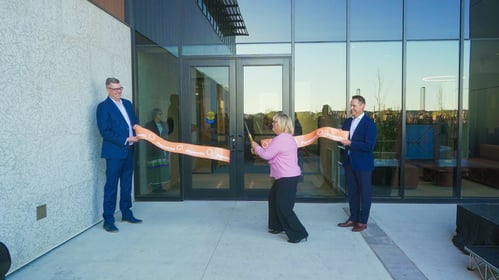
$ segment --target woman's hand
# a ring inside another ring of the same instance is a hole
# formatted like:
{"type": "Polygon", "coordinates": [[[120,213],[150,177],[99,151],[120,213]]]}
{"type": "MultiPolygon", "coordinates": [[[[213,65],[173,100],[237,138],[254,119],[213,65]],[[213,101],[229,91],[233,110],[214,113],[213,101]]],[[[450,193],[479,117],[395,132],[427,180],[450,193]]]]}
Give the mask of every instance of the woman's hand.
{"type": "Polygon", "coordinates": [[[258,146],[259,146],[257,142],[253,141],[251,141],[251,147],[253,150],[258,146]]]}
{"type": "Polygon", "coordinates": [[[256,154],[255,150],[259,145],[257,142],[253,141],[250,142],[251,146],[251,152],[252,154],[256,154]]]}

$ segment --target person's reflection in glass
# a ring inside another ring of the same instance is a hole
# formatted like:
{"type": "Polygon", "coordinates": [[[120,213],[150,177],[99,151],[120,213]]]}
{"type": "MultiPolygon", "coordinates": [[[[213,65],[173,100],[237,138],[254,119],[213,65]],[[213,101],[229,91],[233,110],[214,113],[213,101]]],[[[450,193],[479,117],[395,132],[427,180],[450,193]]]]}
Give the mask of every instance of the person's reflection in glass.
{"type": "MultiPolygon", "coordinates": [[[[168,188],[170,175],[169,172],[169,153],[157,147],[149,142],[147,142],[147,152],[146,150],[148,182],[152,193],[162,193],[168,188]]],[[[152,119],[145,126],[145,127],[164,139],[168,139],[169,128],[167,122],[163,121],[163,112],[158,108],[154,108],[151,113],[152,119]]]]}

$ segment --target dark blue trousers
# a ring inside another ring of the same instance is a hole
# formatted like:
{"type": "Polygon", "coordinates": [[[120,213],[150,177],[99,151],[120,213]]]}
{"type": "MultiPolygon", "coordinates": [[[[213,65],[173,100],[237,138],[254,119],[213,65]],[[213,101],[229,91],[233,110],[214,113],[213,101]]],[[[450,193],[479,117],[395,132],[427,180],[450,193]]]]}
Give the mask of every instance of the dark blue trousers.
{"type": "Polygon", "coordinates": [[[297,185],[300,176],[294,177],[282,178],[275,180],[269,193],[268,199],[269,215],[269,228],[275,230],[284,230],[290,240],[295,240],[308,237],[308,233],[298,218],[293,210],[296,198],[297,185]]]}
{"type": "Polygon", "coordinates": [[[370,212],[371,205],[372,201],[372,171],[355,171],[347,164],[345,168],[346,183],[348,191],[349,204],[350,216],[349,220],[357,223],[367,224],[370,212]]]}
{"type": "Polygon", "coordinates": [[[134,150],[129,150],[127,158],[123,159],[106,159],[106,182],[104,188],[103,215],[104,223],[115,223],[114,214],[116,207],[118,183],[120,183],[120,200],[119,205],[122,217],[127,218],[133,215],[130,209],[132,206],[131,194],[132,184],[132,179],[134,164],[134,150]]]}

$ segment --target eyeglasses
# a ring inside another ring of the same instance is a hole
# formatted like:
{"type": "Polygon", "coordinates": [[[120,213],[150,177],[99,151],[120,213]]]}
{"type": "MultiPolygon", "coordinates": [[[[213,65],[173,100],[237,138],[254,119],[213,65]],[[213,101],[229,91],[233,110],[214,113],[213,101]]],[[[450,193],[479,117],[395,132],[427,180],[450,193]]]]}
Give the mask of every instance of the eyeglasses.
{"type": "Polygon", "coordinates": [[[124,88],[123,87],[115,88],[108,87],[108,89],[112,90],[113,91],[118,91],[118,90],[122,91],[124,88]]]}
{"type": "Polygon", "coordinates": [[[274,124],[279,122],[277,120],[273,120],[272,123],[274,124]]]}

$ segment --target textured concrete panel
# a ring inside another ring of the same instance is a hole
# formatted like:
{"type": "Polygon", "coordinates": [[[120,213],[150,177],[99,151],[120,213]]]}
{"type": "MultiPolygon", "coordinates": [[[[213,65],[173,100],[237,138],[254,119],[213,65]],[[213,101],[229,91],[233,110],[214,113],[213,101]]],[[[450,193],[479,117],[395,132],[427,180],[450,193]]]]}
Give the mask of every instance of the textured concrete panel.
{"type": "Polygon", "coordinates": [[[89,2],[78,0],[50,1],[21,1],[3,1],[0,5],[0,54],[0,122],[2,126],[0,153],[0,240],[8,246],[13,260],[11,271],[22,266],[100,221],[102,208],[102,194],[105,166],[100,156],[101,139],[96,127],[95,110],[98,103],[106,98],[104,79],[110,76],[118,77],[127,89],[124,93],[125,98],[131,99],[132,78],[130,28],[89,2]],[[46,203],[47,217],[36,221],[37,207],[46,203]]]}

